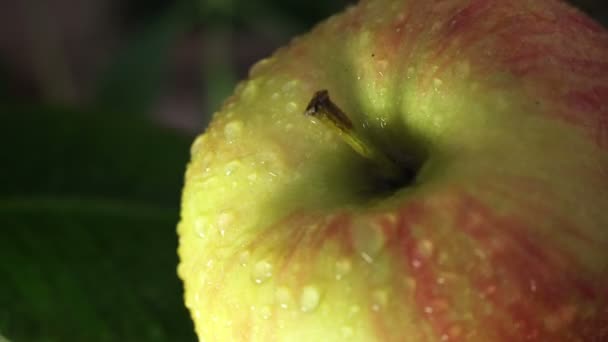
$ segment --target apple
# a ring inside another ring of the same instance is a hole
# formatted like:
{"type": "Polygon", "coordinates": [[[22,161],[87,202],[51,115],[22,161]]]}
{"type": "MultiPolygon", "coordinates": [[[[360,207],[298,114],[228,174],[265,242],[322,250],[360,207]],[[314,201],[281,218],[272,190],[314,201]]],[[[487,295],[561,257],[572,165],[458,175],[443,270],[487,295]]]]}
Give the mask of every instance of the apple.
{"type": "Polygon", "coordinates": [[[192,159],[187,169],[179,227],[179,274],[185,286],[185,301],[202,341],[608,341],[608,32],[576,9],[555,0],[365,0],[324,22],[255,66],[192,146],[192,159]]]}

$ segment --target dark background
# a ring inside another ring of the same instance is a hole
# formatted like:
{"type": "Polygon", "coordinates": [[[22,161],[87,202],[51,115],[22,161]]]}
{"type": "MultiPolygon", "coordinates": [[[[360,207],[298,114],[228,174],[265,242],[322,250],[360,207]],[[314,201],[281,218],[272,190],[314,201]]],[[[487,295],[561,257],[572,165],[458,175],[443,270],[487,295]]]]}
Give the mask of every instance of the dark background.
{"type": "MultiPolygon", "coordinates": [[[[177,257],[175,228],[179,215],[179,198],[190,142],[206,125],[211,115],[253,63],[325,17],[356,1],[352,0],[300,1],[252,0],[8,0],[0,2],[0,335],[15,341],[195,341],[192,325],[182,303],[181,285],[176,276],[177,257]]],[[[608,20],[608,6],[601,0],[572,1],[603,23],[608,20]]]]}

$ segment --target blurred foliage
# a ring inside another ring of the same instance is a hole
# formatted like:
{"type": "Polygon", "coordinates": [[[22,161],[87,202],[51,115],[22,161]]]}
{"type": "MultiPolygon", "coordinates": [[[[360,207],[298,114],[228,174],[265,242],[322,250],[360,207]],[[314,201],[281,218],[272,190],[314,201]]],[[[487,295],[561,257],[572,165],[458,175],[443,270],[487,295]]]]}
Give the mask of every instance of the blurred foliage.
{"type": "MultiPolygon", "coordinates": [[[[123,28],[120,47],[109,55],[94,84],[92,96],[77,104],[49,104],[53,100],[32,96],[29,85],[0,60],[0,124],[2,165],[0,171],[0,342],[4,336],[15,341],[195,341],[193,329],[182,300],[181,286],[176,275],[177,256],[175,227],[179,217],[179,200],[183,174],[187,162],[191,134],[170,130],[150,118],[165,89],[175,42],[194,33],[202,37],[203,51],[199,69],[192,69],[192,74],[202,72],[201,117],[215,109],[254,60],[237,61],[235,47],[240,39],[248,40],[252,35],[269,37],[278,45],[354,1],[340,0],[289,2],[274,0],[247,1],[243,0],[130,0],[117,2],[122,17],[117,24],[123,28]]],[[[605,24],[608,5],[600,0],[572,0],[605,24]]],[[[273,47],[251,53],[252,57],[270,53],[273,47]]]]}
{"type": "Polygon", "coordinates": [[[160,14],[154,14],[157,19],[153,20],[138,33],[123,50],[119,52],[110,65],[101,76],[93,108],[144,114],[149,111],[161,94],[164,79],[166,79],[166,73],[170,51],[176,40],[192,29],[196,19],[192,5],[188,2],[178,2],[172,7],[168,8],[160,14]]]}
{"type": "Polygon", "coordinates": [[[0,244],[0,332],[15,341],[194,341],[193,329],[181,299],[181,286],[176,276],[177,263],[175,226],[178,219],[178,206],[183,170],[188,158],[189,139],[153,125],[140,118],[126,116],[120,120],[106,120],[109,116],[102,113],[79,113],[71,110],[34,106],[3,106],[0,132],[7,143],[0,147],[4,167],[0,171],[0,217],[2,221],[0,244]]]}

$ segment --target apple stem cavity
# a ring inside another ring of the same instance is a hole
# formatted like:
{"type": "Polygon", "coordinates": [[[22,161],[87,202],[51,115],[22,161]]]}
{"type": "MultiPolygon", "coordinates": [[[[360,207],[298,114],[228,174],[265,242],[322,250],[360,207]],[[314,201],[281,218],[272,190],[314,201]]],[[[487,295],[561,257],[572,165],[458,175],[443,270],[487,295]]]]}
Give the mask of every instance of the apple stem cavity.
{"type": "Polygon", "coordinates": [[[355,130],[353,123],[349,118],[331,99],[327,90],[318,90],[313,96],[306,108],[304,115],[312,118],[320,122],[326,127],[333,131],[359,155],[371,162],[380,173],[385,183],[391,187],[402,184],[404,180],[410,181],[414,173],[408,169],[404,169],[395,161],[391,157],[384,153],[355,130]]]}

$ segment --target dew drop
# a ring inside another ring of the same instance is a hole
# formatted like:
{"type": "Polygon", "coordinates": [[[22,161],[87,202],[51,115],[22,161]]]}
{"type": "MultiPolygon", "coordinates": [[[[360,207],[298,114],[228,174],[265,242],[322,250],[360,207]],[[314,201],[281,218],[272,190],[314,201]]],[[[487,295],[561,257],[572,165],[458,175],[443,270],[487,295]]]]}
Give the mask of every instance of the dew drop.
{"type": "Polygon", "coordinates": [[[229,176],[233,174],[241,167],[241,163],[240,162],[235,160],[236,161],[232,161],[225,165],[224,172],[226,176],[229,176]]]}
{"type": "Polygon", "coordinates": [[[297,108],[297,104],[294,102],[288,102],[286,106],[286,108],[287,112],[291,113],[295,112],[297,108]]]}
{"type": "Polygon", "coordinates": [[[372,295],[373,305],[379,308],[378,309],[374,311],[377,311],[382,307],[386,306],[388,302],[388,294],[387,290],[383,289],[378,289],[374,291],[373,291],[372,295]]]}
{"type": "Polygon", "coordinates": [[[530,286],[530,291],[532,292],[536,292],[537,290],[537,284],[535,280],[533,279],[532,278],[529,282],[530,286]]]}
{"type": "Polygon", "coordinates": [[[205,238],[206,236],[207,221],[206,219],[201,217],[202,218],[197,218],[194,223],[194,229],[196,234],[201,238],[205,238]]]}
{"type": "Polygon", "coordinates": [[[250,73],[252,77],[257,75],[267,69],[272,63],[274,59],[273,57],[268,57],[270,58],[265,58],[255,63],[251,69],[250,73]]]}
{"type": "Polygon", "coordinates": [[[261,316],[264,320],[267,320],[271,318],[272,314],[271,308],[267,306],[263,306],[259,311],[261,316]]]}
{"type": "Polygon", "coordinates": [[[380,226],[378,226],[368,222],[362,222],[360,223],[356,223],[353,227],[352,235],[354,248],[364,260],[369,263],[372,263],[374,259],[382,250],[386,242],[386,238],[380,226]]]}
{"type": "Polygon", "coordinates": [[[294,79],[289,81],[283,85],[282,89],[284,92],[288,92],[292,90],[298,85],[298,81],[294,79]]]}
{"type": "Polygon", "coordinates": [[[291,293],[291,292],[287,287],[281,286],[282,287],[278,287],[275,294],[275,298],[277,303],[280,307],[284,309],[288,309],[291,305],[292,307],[293,299],[291,293]]]}
{"type": "Polygon", "coordinates": [[[425,239],[418,241],[417,248],[417,250],[420,255],[425,258],[428,258],[432,256],[434,251],[434,247],[433,243],[429,240],[425,239]]]}
{"type": "Polygon", "coordinates": [[[415,73],[415,69],[412,67],[408,67],[406,75],[407,78],[409,79],[413,77],[415,73]]]}
{"type": "Polygon", "coordinates": [[[224,134],[227,140],[232,143],[233,142],[238,139],[242,135],[243,127],[244,126],[243,122],[239,120],[234,120],[236,121],[232,121],[225,125],[224,130],[224,134]]]}
{"type": "Polygon", "coordinates": [[[353,328],[349,326],[342,326],[340,330],[343,338],[349,338],[353,336],[354,334],[353,328]]]}
{"type": "Polygon", "coordinates": [[[364,252],[361,252],[360,255],[364,261],[370,264],[372,264],[374,260],[373,259],[370,255],[364,252]]]}
{"type": "Polygon", "coordinates": [[[318,307],[321,297],[320,291],[317,287],[312,285],[308,285],[303,288],[300,298],[300,310],[304,312],[310,312],[314,310],[318,307]]]}
{"type": "Polygon", "coordinates": [[[280,93],[276,92],[271,95],[271,99],[275,101],[279,99],[280,97],[280,93]]]}
{"type": "Polygon", "coordinates": [[[337,261],[336,260],[335,269],[335,279],[340,280],[349,273],[352,269],[352,265],[351,261],[347,258],[342,258],[337,261]]]}
{"type": "Polygon", "coordinates": [[[244,87],[243,91],[243,95],[245,99],[249,99],[253,97],[257,92],[257,86],[255,82],[256,81],[251,80],[249,81],[247,81],[244,87]]]}
{"type": "Polygon", "coordinates": [[[239,262],[241,265],[242,266],[247,266],[249,262],[250,257],[250,253],[247,249],[246,251],[241,252],[239,256],[239,262]]]}
{"type": "Polygon", "coordinates": [[[259,261],[253,266],[252,277],[255,283],[260,284],[264,282],[272,277],[272,264],[265,260],[261,260],[263,261],[259,261]]]}
{"type": "Polygon", "coordinates": [[[217,229],[219,230],[221,237],[225,236],[226,230],[233,224],[235,217],[235,215],[231,212],[223,212],[218,216],[217,223],[217,229]]]}
{"type": "Polygon", "coordinates": [[[435,88],[439,88],[443,83],[443,81],[442,80],[438,78],[434,78],[433,81],[434,86],[435,88]]]}
{"type": "Polygon", "coordinates": [[[383,118],[381,118],[380,121],[380,127],[384,129],[385,127],[386,129],[387,124],[386,120],[383,118]]]}
{"type": "Polygon", "coordinates": [[[205,135],[201,135],[199,136],[198,136],[192,145],[190,150],[191,156],[195,156],[199,154],[200,150],[204,147],[204,141],[206,140],[206,136],[205,135]]]}

